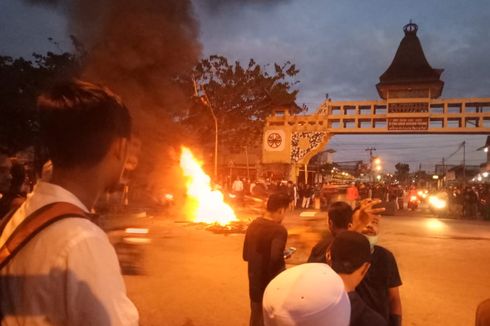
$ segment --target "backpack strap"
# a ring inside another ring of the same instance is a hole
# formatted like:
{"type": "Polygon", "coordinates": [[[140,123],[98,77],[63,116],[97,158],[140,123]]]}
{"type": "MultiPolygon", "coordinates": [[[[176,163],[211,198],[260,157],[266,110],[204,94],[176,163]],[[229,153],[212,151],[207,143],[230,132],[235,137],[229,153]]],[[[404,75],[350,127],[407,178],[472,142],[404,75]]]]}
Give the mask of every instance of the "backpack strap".
{"type": "MultiPolygon", "coordinates": [[[[0,270],[28,243],[31,239],[45,228],[55,222],[65,218],[85,218],[90,219],[90,215],[77,206],[66,202],[55,202],[42,207],[35,211],[25,218],[23,222],[19,225],[0,248],[0,270]]],[[[0,234],[2,234],[8,222],[13,216],[15,211],[4,217],[0,226],[0,234]]]]}

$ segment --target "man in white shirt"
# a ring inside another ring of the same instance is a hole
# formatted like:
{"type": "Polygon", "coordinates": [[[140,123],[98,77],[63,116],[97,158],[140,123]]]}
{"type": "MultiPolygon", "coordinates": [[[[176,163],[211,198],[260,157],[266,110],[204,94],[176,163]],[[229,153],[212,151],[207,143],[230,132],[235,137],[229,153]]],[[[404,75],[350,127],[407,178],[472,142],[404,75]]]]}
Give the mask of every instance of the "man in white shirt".
{"type": "Polygon", "coordinates": [[[232,187],[232,191],[235,193],[239,193],[243,192],[244,188],[244,186],[242,181],[238,176],[234,182],[233,181],[232,187]]]}
{"type": "MultiPolygon", "coordinates": [[[[137,310],[127,295],[116,254],[105,233],[87,218],[71,217],[62,219],[49,225],[31,239],[0,271],[0,312],[2,325],[137,325],[139,316],[137,310]]],[[[11,218],[0,236],[0,248],[27,217],[40,208],[52,203],[63,202],[71,204],[89,214],[100,194],[117,184],[124,168],[131,131],[131,119],[127,109],[118,97],[105,88],[81,81],[61,83],[38,98],[42,141],[53,164],[51,183],[40,181],[25,202],[11,218]]]]}

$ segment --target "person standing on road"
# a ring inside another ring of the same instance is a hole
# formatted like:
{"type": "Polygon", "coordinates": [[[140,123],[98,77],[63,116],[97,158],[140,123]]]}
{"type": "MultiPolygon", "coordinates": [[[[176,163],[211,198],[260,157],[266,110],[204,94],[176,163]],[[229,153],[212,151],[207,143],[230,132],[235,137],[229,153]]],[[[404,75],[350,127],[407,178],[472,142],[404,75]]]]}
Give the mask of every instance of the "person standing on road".
{"type": "Polygon", "coordinates": [[[347,190],[346,197],[347,201],[351,206],[353,210],[356,206],[359,199],[359,192],[357,187],[353,181],[347,190]]]}
{"type": "Polygon", "coordinates": [[[0,314],[3,325],[86,325],[97,326],[138,324],[138,312],[128,297],[115,251],[104,231],[91,221],[89,214],[100,194],[118,184],[126,161],[129,140],[131,132],[131,120],[128,110],[117,96],[105,88],[83,81],[72,81],[58,84],[38,98],[38,106],[42,144],[47,148],[53,166],[51,182],[40,181],[36,184],[31,194],[15,213],[8,218],[0,231],[0,250],[2,261],[0,272],[0,314]],[[57,219],[29,237],[13,256],[6,249],[19,238],[31,221],[48,218],[47,213],[52,212],[57,219]],[[61,211],[70,213],[56,216],[61,211]]]}
{"type": "Polygon", "coordinates": [[[314,262],[330,264],[328,254],[332,241],[338,234],[347,230],[357,231],[360,232],[368,224],[370,220],[376,218],[378,214],[384,211],[384,208],[372,208],[382,202],[379,200],[374,200],[366,199],[361,202],[361,206],[354,211],[348,203],[340,201],[330,205],[328,212],[328,222],[329,234],[317,243],[313,248],[308,259],[309,264],[314,262]]]}
{"type": "Polygon", "coordinates": [[[236,195],[238,202],[243,203],[244,191],[244,185],[240,177],[237,177],[235,181],[233,182],[232,187],[232,193],[236,195]]]}
{"type": "Polygon", "coordinates": [[[474,190],[470,187],[466,187],[464,192],[463,195],[463,218],[465,218],[474,219],[476,215],[476,210],[478,201],[478,197],[474,190]]]}
{"type": "Polygon", "coordinates": [[[376,311],[388,322],[390,326],[397,326],[401,325],[402,313],[402,306],[400,297],[399,288],[402,284],[395,257],[391,252],[383,247],[377,245],[379,234],[379,217],[374,217],[361,232],[367,237],[371,246],[372,257],[371,264],[366,276],[356,289],[357,293],[366,303],[370,307],[376,311]]]}
{"type": "Polygon", "coordinates": [[[245,237],[243,249],[243,258],[248,264],[249,294],[251,305],[251,309],[250,326],[263,326],[262,302],[264,291],[271,280],[282,271],[285,269],[284,253],[288,234],[286,228],[281,224],[289,205],[289,198],[287,194],[277,193],[269,196],[266,207],[266,211],[264,215],[254,220],[248,227],[245,237]]]}
{"type": "Polygon", "coordinates": [[[357,232],[349,231],[343,231],[333,241],[330,251],[332,269],[339,274],[342,279],[350,300],[351,306],[351,311],[350,326],[388,326],[387,321],[364,302],[355,290],[358,285],[362,281],[370,267],[371,257],[370,244],[366,237],[357,232]]]}
{"type": "Polygon", "coordinates": [[[303,195],[302,208],[307,209],[310,207],[310,202],[312,197],[314,193],[314,189],[311,184],[306,184],[305,187],[303,195]]]}
{"type": "Polygon", "coordinates": [[[352,217],[353,211],[351,207],[348,203],[339,201],[331,204],[328,210],[328,223],[329,235],[325,237],[316,244],[313,248],[308,259],[309,263],[317,262],[322,263],[327,263],[327,255],[326,255],[335,236],[341,232],[348,230],[352,223],[352,217]]]}

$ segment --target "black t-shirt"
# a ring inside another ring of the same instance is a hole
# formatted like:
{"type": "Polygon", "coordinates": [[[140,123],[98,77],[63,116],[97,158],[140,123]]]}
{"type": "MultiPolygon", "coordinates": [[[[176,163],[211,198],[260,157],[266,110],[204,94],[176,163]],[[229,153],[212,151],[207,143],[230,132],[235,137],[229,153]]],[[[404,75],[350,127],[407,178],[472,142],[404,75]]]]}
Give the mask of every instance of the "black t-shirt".
{"type": "Polygon", "coordinates": [[[372,257],[371,265],[365,277],[356,289],[357,292],[367,305],[377,312],[388,321],[390,312],[389,307],[389,300],[388,289],[402,285],[402,283],[395,258],[389,250],[379,246],[374,246],[374,251],[372,257]]]}
{"type": "Polygon", "coordinates": [[[378,313],[369,307],[362,299],[357,292],[353,291],[348,293],[351,305],[351,311],[350,326],[387,326],[388,324],[386,320],[378,313]]]}
{"type": "Polygon", "coordinates": [[[284,252],[288,234],[286,228],[279,223],[259,217],[250,224],[246,233],[243,250],[243,259],[248,262],[249,290],[250,299],[255,302],[261,302],[264,291],[269,282],[285,268],[284,252]]]}
{"type": "Polygon", "coordinates": [[[323,263],[327,264],[326,258],[326,254],[330,247],[332,242],[333,242],[333,238],[330,234],[316,244],[312,249],[310,255],[308,259],[308,263],[323,263]]]}

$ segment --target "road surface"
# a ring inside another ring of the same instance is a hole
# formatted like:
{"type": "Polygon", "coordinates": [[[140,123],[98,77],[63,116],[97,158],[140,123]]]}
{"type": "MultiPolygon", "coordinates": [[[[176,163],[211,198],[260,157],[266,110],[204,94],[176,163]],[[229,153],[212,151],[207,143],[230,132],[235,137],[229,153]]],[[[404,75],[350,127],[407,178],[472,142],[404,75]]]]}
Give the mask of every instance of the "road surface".
{"type": "MultiPolygon", "coordinates": [[[[249,307],[246,265],[241,258],[243,234],[222,235],[209,232],[202,226],[176,222],[162,217],[155,217],[152,233],[152,242],[145,251],[145,265],[146,275],[125,276],[129,295],[140,311],[142,325],[197,326],[248,326],[249,307]]],[[[490,297],[490,223],[478,221],[444,220],[433,219],[421,213],[407,213],[399,216],[382,218],[379,244],[392,251],[397,259],[403,283],[401,290],[404,325],[473,325],[476,306],[482,300],[490,297]]],[[[290,235],[289,245],[297,247],[299,251],[287,262],[291,265],[305,262],[311,248],[326,229],[325,215],[312,213],[302,218],[297,212],[286,217],[285,223],[290,235]]]]}

